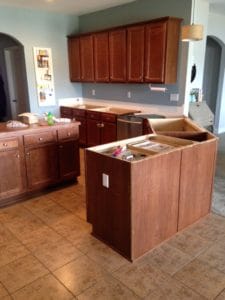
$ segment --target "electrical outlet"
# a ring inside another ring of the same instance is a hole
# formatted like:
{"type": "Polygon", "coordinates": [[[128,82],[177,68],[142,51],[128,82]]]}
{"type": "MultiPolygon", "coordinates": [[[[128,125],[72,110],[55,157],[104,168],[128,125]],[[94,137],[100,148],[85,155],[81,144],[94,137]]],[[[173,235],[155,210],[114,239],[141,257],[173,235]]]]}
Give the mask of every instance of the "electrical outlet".
{"type": "Polygon", "coordinates": [[[109,175],[103,173],[102,176],[102,185],[107,188],[109,188],[109,175]]]}
{"type": "Polygon", "coordinates": [[[127,93],[127,96],[130,100],[131,96],[131,92],[129,90],[127,93]]]}
{"type": "Polygon", "coordinates": [[[96,92],[95,93],[95,89],[92,89],[92,95],[95,96],[96,92]]]}
{"type": "Polygon", "coordinates": [[[170,94],[170,101],[177,101],[175,102],[179,101],[179,94],[178,93],[176,94],[170,94]]]}

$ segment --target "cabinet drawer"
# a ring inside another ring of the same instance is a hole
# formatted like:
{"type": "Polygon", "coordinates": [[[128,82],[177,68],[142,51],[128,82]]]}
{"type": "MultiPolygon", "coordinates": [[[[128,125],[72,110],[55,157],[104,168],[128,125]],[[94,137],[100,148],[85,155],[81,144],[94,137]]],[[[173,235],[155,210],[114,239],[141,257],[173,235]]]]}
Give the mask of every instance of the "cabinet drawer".
{"type": "Polygon", "coordinates": [[[72,108],[66,107],[62,107],[64,106],[60,107],[60,112],[62,118],[64,116],[70,118],[72,117],[72,108]]]}
{"type": "Polygon", "coordinates": [[[62,129],[58,130],[58,139],[59,141],[73,138],[74,139],[78,138],[79,137],[78,130],[77,128],[68,128],[66,129],[62,129]]]}
{"type": "Polygon", "coordinates": [[[89,119],[100,120],[101,116],[101,113],[99,112],[91,111],[87,111],[87,118],[89,119]]]}
{"type": "Polygon", "coordinates": [[[6,150],[9,149],[18,148],[18,140],[16,139],[6,139],[4,140],[0,140],[0,151],[6,150]]]}
{"type": "Polygon", "coordinates": [[[39,133],[28,135],[24,135],[24,142],[25,146],[32,146],[39,145],[47,143],[56,142],[56,131],[54,130],[46,132],[40,133],[39,133]]]}
{"type": "Polygon", "coordinates": [[[102,121],[108,122],[115,123],[117,119],[117,116],[114,114],[106,113],[102,113],[102,121]]]}
{"type": "Polygon", "coordinates": [[[73,117],[78,117],[76,116],[80,117],[78,116],[82,117],[85,117],[86,115],[86,110],[84,109],[73,109],[73,117]]]}

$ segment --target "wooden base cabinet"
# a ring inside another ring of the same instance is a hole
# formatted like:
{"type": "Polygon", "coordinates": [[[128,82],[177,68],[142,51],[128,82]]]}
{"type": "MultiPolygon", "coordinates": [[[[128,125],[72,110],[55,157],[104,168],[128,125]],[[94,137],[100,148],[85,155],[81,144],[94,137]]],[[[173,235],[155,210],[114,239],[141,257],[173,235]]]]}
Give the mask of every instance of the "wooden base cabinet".
{"type": "MultiPolygon", "coordinates": [[[[86,185],[87,219],[93,226],[93,235],[105,242],[124,256],[132,261],[143,255],[160,243],[184,228],[210,213],[215,164],[217,139],[211,134],[207,132],[206,139],[201,141],[177,138],[152,134],[86,149],[85,153],[86,163],[86,185]],[[122,155],[118,158],[113,156],[113,152],[119,146],[127,147],[128,152],[138,158],[132,161],[126,160],[122,155]],[[144,140],[151,141],[149,148],[145,146],[135,147],[134,144],[144,140]],[[153,142],[158,143],[155,151],[151,143],[153,142]],[[103,180],[103,176],[108,178],[108,182],[103,180]]],[[[192,123],[188,123],[189,130],[192,123]]],[[[198,128],[200,133],[203,129],[198,128]]],[[[192,127],[197,130],[196,126],[192,127]]]]}
{"type": "Polygon", "coordinates": [[[26,174],[24,162],[24,157],[22,145],[22,137],[14,137],[12,138],[8,138],[0,139],[0,172],[1,176],[0,185],[0,207],[2,203],[1,199],[2,199],[18,195],[24,193],[26,189],[26,182],[25,178],[26,174]]]}
{"type": "Polygon", "coordinates": [[[79,123],[75,122],[67,125],[43,126],[39,126],[35,125],[28,128],[15,131],[9,129],[7,130],[0,124],[0,172],[1,176],[0,187],[0,207],[17,201],[32,193],[67,181],[76,180],[80,173],[79,155],[78,136],[79,136],[78,129],[79,123]],[[1,138],[1,134],[4,137],[7,135],[12,137],[7,138],[1,138]]]}

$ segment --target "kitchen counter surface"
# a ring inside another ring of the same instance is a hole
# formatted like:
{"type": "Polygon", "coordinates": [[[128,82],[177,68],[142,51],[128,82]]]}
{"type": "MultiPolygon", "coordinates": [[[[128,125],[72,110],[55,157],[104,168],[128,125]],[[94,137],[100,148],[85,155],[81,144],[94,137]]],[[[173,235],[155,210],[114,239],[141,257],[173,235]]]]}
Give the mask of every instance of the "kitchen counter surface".
{"type": "Polygon", "coordinates": [[[75,122],[65,123],[55,123],[55,124],[50,126],[48,125],[43,125],[33,124],[29,125],[26,127],[16,128],[12,128],[6,127],[7,122],[1,123],[0,124],[0,138],[3,138],[8,136],[10,132],[10,136],[14,136],[37,132],[37,134],[40,130],[41,132],[49,130],[54,128],[56,130],[64,128],[69,128],[75,126],[77,126],[81,123],[77,121],[73,121],[75,122]]]}

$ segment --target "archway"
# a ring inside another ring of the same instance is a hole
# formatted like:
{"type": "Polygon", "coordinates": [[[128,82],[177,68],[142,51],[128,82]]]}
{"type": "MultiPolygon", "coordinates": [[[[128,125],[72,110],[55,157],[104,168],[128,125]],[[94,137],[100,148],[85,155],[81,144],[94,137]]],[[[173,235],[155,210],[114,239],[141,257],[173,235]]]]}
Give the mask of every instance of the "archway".
{"type": "Polygon", "coordinates": [[[224,44],[217,38],[212,36],[208,36],[206,46],[205,63],[204,67],[203,90],[204,98],[215,116],[214,125],[216,133],[219,129],[220,110],[222,98],[221,89],[222,89],[223,81],[221,77],[222,75],[221,69],[222,71],[224,67],[223,65],[223,59],[222,59],[224,48],[224,44]]]}
{"type": "Polygon", "coordinates": [[[16,119],[18,114],[22,112],[29,111],[28,89],[26,71],[25,64],[24,47],[19,41],[12,37],[4,33],[0,33],[0,74],[2,79],[2,83],[4,90],[1,87],[0,101],[0,105],[2,113],[0,113],[0,121],[6,121],[10,119],[16,119]]]}

